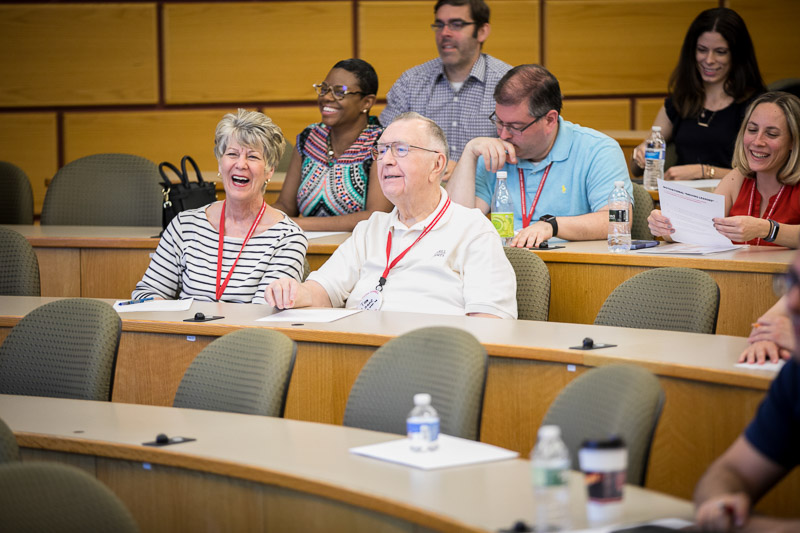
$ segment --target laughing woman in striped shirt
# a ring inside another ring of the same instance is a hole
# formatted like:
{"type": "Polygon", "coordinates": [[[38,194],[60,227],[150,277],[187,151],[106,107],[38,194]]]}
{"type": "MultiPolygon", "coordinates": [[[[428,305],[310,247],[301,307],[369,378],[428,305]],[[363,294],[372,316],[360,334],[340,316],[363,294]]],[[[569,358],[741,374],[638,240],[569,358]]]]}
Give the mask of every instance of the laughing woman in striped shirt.
{"type": "Polygon", "coordinates": [[[264,303],[264,288],[280,277],[301,280],[308,241],[302,230],[283,213],[266,204],[263,198],[264,191],[284,150],[282,131],[264,114],[240,109],[237,114],[226,114],[216,127],[215,152],[227,200],[183,212],[175,217],[164,233],[143,279],[136,286],[131,298],[196,299],[206,301],[219,301],[249,303],[264,303]]]}

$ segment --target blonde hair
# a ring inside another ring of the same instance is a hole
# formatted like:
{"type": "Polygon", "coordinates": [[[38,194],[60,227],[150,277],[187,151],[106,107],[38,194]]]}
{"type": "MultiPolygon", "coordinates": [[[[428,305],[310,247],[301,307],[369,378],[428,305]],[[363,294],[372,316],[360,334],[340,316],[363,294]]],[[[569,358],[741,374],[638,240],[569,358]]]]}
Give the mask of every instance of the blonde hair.
{"type": "Polygon", "coordinates": [[[239,109],[235,115],[231,113],[225,115],[217,125],[215,135],[215,156],[219,161],[231,141],[235,141],[244,146],[261,152],[268,167],[275,168],[282,157],[285,149],[285,142],[281,129],[265,114],[255,111],[250,111],[239,109]]]}
{"type": "Polygon", "coordinates": [[[778,106],[783,113],[787,123],[791,142],[790,152],[786,162],[777,174],[777,178],[780,183],[788,185],[795,185],[800,183],[800,99],[793,95],[785,92],[775,91],[765,93],[756,98],[750,105],[747,110],[736,140],[733,158],[733,167],[747,177],[755,177],[747,160],[743,139],[749,121],[753,112],[758,105],[766,103],[772,103],[778,106]]]}

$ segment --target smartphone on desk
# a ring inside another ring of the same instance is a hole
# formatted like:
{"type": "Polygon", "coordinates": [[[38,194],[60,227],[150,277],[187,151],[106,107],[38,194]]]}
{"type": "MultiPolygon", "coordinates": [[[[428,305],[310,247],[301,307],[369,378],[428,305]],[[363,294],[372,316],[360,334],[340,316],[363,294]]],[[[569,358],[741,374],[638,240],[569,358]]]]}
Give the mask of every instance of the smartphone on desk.
{"type": "Polygon", "coordinates": [[[633,250],[652,247],[655,247],[659,245],[659,241],[653,240],[632,240],[630,249],[633,250]]]}

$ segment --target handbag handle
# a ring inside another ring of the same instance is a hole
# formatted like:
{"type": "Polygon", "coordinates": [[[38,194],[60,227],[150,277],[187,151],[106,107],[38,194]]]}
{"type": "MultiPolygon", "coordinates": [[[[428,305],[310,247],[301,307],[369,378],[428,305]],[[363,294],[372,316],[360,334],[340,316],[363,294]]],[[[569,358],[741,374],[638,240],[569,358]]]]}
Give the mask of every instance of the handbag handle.
{"type": "Polygon", "coordinates": [[[166,161],[159,163],[158,169],[161,176],[163,180],[162,185],[168,190],[172,185],[171,181],[166,174],[164,169],[165,167],[171,170],[180,178],[181,182],[185,182],[185,178],[179,169],[174,165],[166,161]]]}
{"type": "Polygon", "coordinates": [[[197,182],[200,184],[204,183],[204,180],[202,176],[198,166],[192,157],[188,155],[186,155],[181,159],[182,179],[184,185],[188,186],[188,174],[186,170],[186,162],[188,161],[194,168],[196,174],[197,182]]]}

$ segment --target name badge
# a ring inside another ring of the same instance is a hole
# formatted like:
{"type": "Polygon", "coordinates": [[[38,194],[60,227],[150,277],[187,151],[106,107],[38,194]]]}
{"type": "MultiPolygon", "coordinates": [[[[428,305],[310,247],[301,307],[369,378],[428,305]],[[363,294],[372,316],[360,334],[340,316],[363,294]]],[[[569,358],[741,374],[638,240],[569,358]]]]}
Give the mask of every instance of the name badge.
{"type": "Polygon", "coordinates": [[[368,310],[375,311],[379,310],[382,304],[382,294],[377,290],[372,290],[364,295],[360,301],[358,308],[362,310],[368,310]]]}

